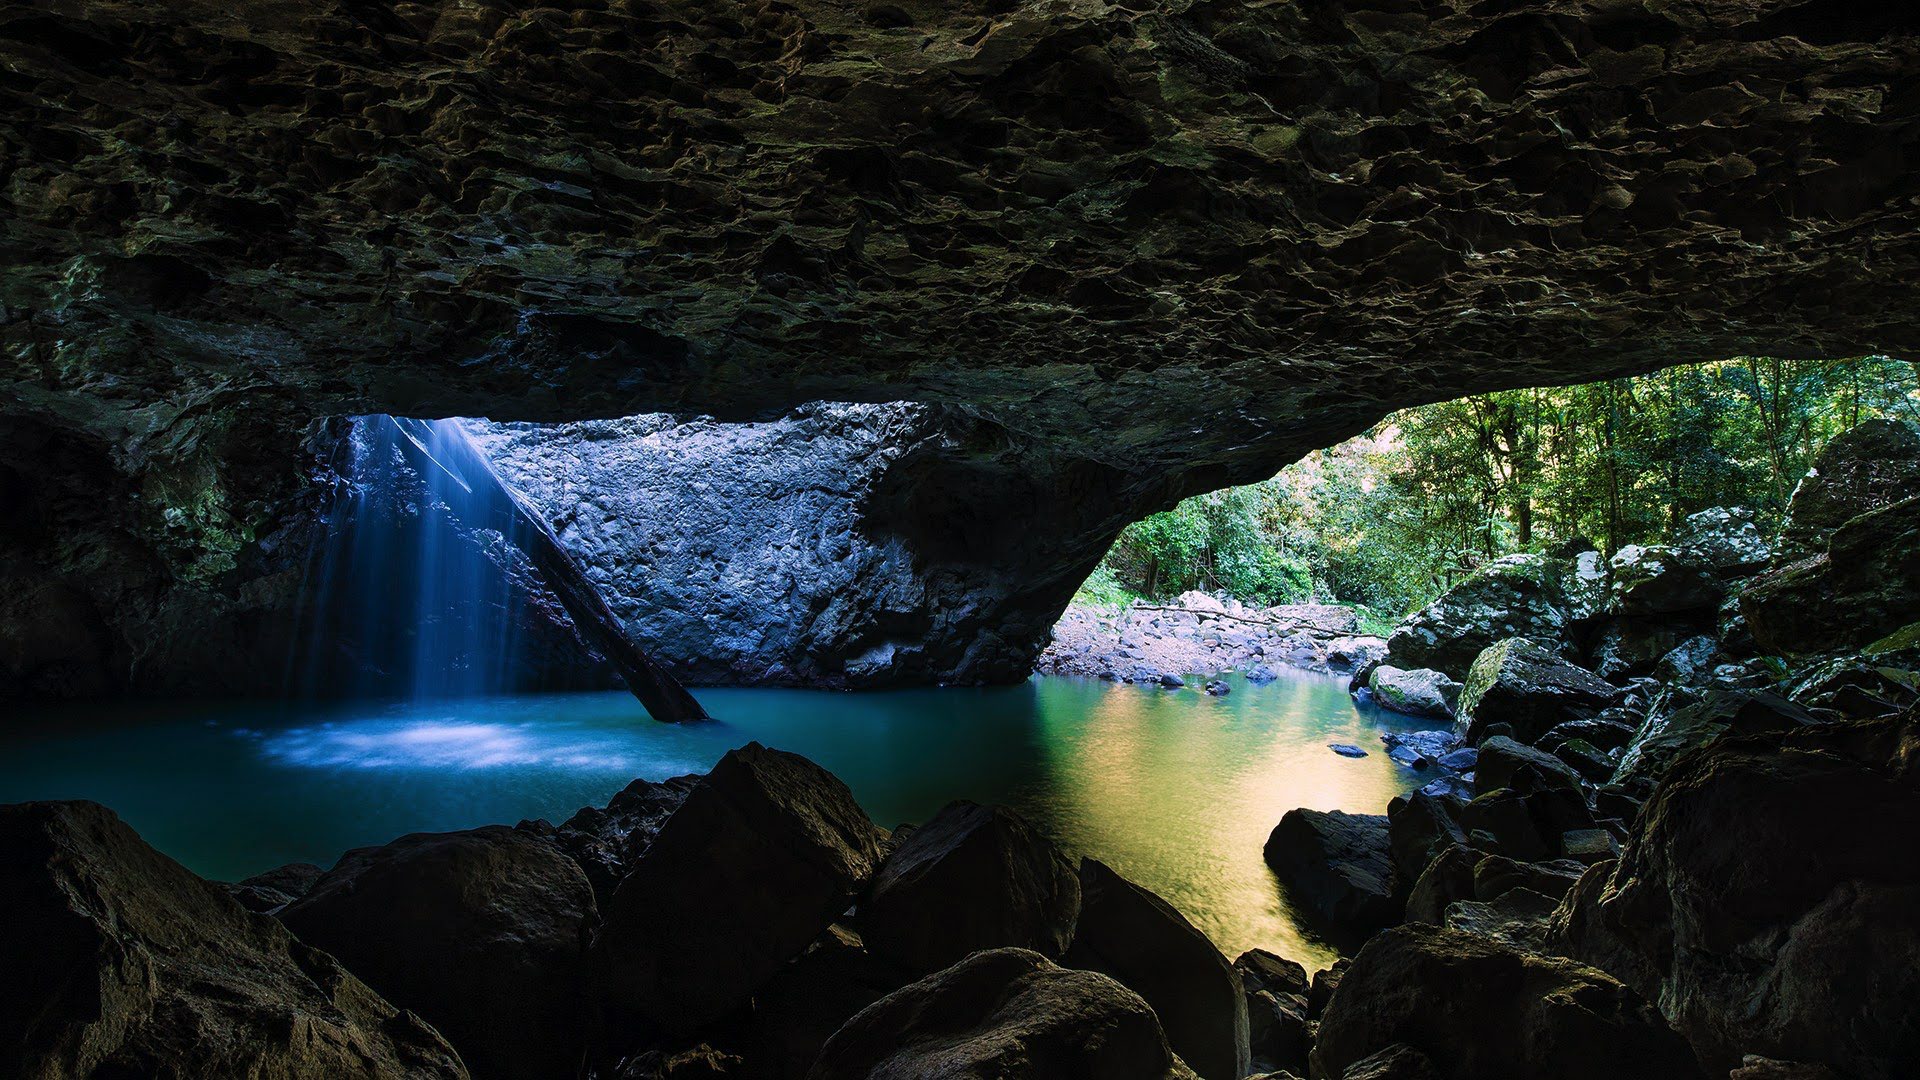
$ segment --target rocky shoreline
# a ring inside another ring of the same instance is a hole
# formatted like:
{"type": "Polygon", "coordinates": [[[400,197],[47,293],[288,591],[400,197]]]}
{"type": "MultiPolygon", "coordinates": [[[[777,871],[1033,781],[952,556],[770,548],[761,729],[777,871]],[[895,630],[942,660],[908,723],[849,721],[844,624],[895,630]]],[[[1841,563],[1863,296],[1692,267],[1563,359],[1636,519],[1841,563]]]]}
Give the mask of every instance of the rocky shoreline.
{"type": "Polygon", "coordinates": [[[1238,672],[1254,682],[1271,681],[1281,667],[1344,675],[1384,657],[1386,640],[1360,633],[1355,611],[1335,604],[1304,604],[1255,607],[1193,590],[1165,603],[1136,602],[1121,608],[1080,603],[1071,604],[1053,628],[1052,638],[1034,665],[1037,674],[1083,677],[1180,688],[1195,680],[1203,688],[1214,686],[1221,675],[1238,672]]]}

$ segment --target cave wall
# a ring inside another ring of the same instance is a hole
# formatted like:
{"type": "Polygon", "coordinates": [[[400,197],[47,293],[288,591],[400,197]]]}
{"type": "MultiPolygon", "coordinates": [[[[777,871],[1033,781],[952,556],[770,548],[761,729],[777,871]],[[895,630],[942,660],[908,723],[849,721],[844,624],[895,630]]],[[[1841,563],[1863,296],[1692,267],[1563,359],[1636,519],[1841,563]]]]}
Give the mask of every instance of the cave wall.
{"type": "MultiPolygon", "coordinates": [[[[977,600],[969,625],[1025,643],[1125,522],[1186,494],[1260,477],[1398,407],[1496,387],[1568,381],[1742,354],[1912,354],[1918,338],[1920,14],[1908,7],[1763,0],[1692,4],[1559,0],[1476,6],[1436,0],[1293,4],[901,3],[638,0],[612,5],[34,0],[0,12],[0,449],[10,500],[5,573],[20,588],[2,620],[10,657],[91,649],[90,676],[22,662],[6,684],[218,689],[242,680],[209,642],[243,650],[288,602],[286,543],[302,529],[308,432],[319,418],[371,412],[561,422],[663,411],[763,422],[809,401],[916,402],[941,410],[957,433],[889,470],[871,505],[936,593],[977,600]]],[[[1005,677],[1007,663],[949,656],[946,674],[1005,677]]]]}

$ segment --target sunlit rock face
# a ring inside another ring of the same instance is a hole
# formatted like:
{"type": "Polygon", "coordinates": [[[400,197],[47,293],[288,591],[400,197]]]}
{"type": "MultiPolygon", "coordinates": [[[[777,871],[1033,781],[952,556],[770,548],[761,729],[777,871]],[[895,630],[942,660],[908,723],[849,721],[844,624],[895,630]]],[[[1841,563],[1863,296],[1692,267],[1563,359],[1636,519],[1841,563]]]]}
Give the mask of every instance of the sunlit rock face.
{"type": "Polygon", "coordinates": [[[911,541],[889,522],[890,504],[921,456],[938,454],[950,443],[940,410],[913,404],[857,405],[817,403],[771,422],[731,424],[659,414],[557,425],[465,423],[467,431],[500,471],[538,506],[635,637],[684,680],[702,684],[857,685],[1021,678],[1049,624],[1018,581],[985,564],[972,573],[930,572],[911,541]]]}
{"type": "Polygon", "coordinates": [[[1048,620],[1125,521],[1186,494],[1256,478],[1401,406],[1499,386],[1562,381],[1740,354],[1904,353],[1920,343],[1910,284],[1920,273],[1920,170],[1913,167],[1920,38],[1906,9],[1767,0],[1701,5],[1375,3],[1110,5],[1091,3],[894,4],[662,0],[562,9],[455,2],[334,6],[242,0],[48,2],[0,14],[0,131],[9,146],[0,200],[0,468],[34,509],[0,539],[7,581],[59,603],[21,603],[0,613],[7,640],[46,640],[41,610],[61,610],[60,632],[99,655],[85,673],[5,672],[5,685],[164,689],[191,682],[179,640],[250,642],[297,588],[272,550],[303,490],[302,434],[315,418],[370,413],[559,423],[659,411],[763,421],[810,401],[917,401],[944,409],[955,433],[890,484],[883,506],[924,581],[999,579],[1022,626],[1048,620]]]}

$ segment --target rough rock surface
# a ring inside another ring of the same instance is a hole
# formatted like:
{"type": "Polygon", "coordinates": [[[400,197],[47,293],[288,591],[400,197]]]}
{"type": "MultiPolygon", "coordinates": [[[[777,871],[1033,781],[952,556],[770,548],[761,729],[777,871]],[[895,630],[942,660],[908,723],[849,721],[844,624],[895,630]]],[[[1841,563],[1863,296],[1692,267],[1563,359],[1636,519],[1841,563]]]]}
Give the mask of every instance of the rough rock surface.
{"type": "Polygon", "coordinates": [[[466,832],[409,834],[383,846],[351,850],[278,918],[305,943],[329,951],[387,999],[420,1015],[451,1041],[476,1078],[568,1078],[578,1069],[587,1040],[587,946],[599,920],[591,887],[579,867],[539,837],[495,824],[466,832]]]}
{"type": "Polygon", "coordinates": [[[222,885],[234,899],[249,910],[264,914],[270,914],[299,898],[325,873],[324,869],[314,864],[294,863],[274,868],[236,883],[222,885]]]}
{"type": "Polygon", "coordinates": [[[244,910],[222,891],[151,848],[109,810],[94,803],[25,803],[0,808],[0,982],[0,1074],[34,1080],[79,1076],[255,1076],[307,1080],[355,1076],[454,1080],[468,1075],[455,1052],[431,1027],[382,999],[331,956],[299,941],[275,920],[244,910]]]}
{"type": "Polygon", "coordinates": [[[1384,653],[1385,641],[1358,633],[1355,611],[1339,605],[1299,604],[1254,607],[1192,591],[1170,603],[1137,604],[1121,609],[1093,605],[1071,604],[1052,629],[1052,639],[1035,664],[1036,672],[1152,684],[1167,675],[1207,677],[1239,669],[1252,681],[1271,681],[1275,665],[1343,673],[1377,660],[1384,653]]]}
{"type": "Polygon", "coordinates": [[[1724,596],[1724,586],[1709,566],[1694,560],[1691,552],[1667,544],[1625,545],[1609,561],[1610,609],[1628,616],[1668,615],[1706,610],[1716,608],[1724,596]]]}
{"type": "Polygon", "coordinates": [[[1478,743],[1493,725],[1504,724],[1520,741],[1531,742],[1559,724],[1602,709],[1618,695],[1618,690],[1592,673],[1570,663],[1526,638],[1510,638],[1489,646],[1472,664],[1459,696],[1457,730],[1471,743],[1478,743]]]}
{"type": "Polygon", "coordinates": [[[1770,571],[1742,592],[1740,609],[1755,642],[1772,653],[1806,655],[1862,647],[1910,623],[1920,606],[1920,498],[1919,494],[1852,518],[1831,533],[1827,551],[1770,571]]]}
{"type": "Polygon", "coordinates": [[[271,633],[299,601],[301,434],[314,418],[371,412],[557,422],[659,411],[759,420],[816,400],[939,403],[943,444],[890,467],[865,516],[899,534],[935,590],[1007,591],[1006,615],[1039,636],[1123,524],[1182,495],[1260,477],[1405,405],[1457,394],[1741,355],[1849,355],[1920,348],[1908,284],[1920,275],[1919,178],[1906,153],[1920,43],[1898,12],[1837,19],[1815,3],[1654,6],[1470,5],[933,5],[657,0],[568,12],[430,2],[314,9],[263,0],[17,4],[0,23],[0,126],[11,150],[0,225],[0,477],[23,511],[7,524],[5,594],[47,598],[7,610],[14,639],[71,644],[68,665],[42,658],[17,686],[35,693],[200,689],[268,678],[285,645],[271,633]]]}
{"type": "Polygon", "coordinates": [[[683,680],[699,684],[873,685],[1024,676],[1051,622],[1013,580],[995,582],[988,567],[971,577],[928,574],[916,563],[915,547],[881,513],[890,470],[904,459],[941,451],[943,435],[934,409],[904,403],[865,405],[816,403],[773,421],[735,425],[657,414],[555,425],[468,423],[469,430],[497,467],[538,505],[632,634],[683,680]]]}
{"type": "Polygon", "coordinates": [[[1273,830],[1264,847],[1264,859],[1280,878],[1288,898],[1324,931],[1345,942],[1355,942],[1396,921],[1402,910],[1395,897],[1388,816],[1296,809],[1287,812],[1273,830]]]}
{"type": "Polygon", "coordinates": [[[1462,686],[1441,672],[1430,669],[1405,670],[1381,663],[1374,668],[1369,676],[1367,687],[1376,703],[1390,710],[1410,715],[1452,719],[1462,686]]]}
{"type": "Polygon", "coordinates": [[[1006,808],[962,801],[949,804],[913,831],[883,862],[860,909],[865,940],[873,953],[921,973],[945,968],[977,950],[1007,947],[1024,948],[1058,960],[1071,944],[1082,901],[1080,877],[1054,844],[1022,818],[1006,808]]]}
{"type": "Polygon", "coordinates": [[[1920,484],[1920,429],[1898,420],[1873,418],[1833,438],[1816,455],[1806,475],[1796,485],[1781,532],[1780,562],[1790,562],[1825,551],[1832,533],[1854,517],[1880,509],[1914,495],[1920,484]]]}
{"type": "Polygon", "coordinates": [[[1314,1077],[1339,1077],[1351,1065],[1398,1042],[1424,1053],[1449,1080],[1509,1080],[1516,1077],[1557,1077],[1566,1080],[1618,1080],[1623,1077],[1702,1078],[1691,1051],[1654,1008],[1632,990],[1599,971],[1567,960],[1532,955],[1472,934],[1426,926],[1404,926],[1373,937],[1349,966],[1323,1017],[1312,1055],[1314,1077]]]}
{"type": "Polygon", "coordinates": [[[612,797],[605,808],[584,807],[554,830],[551,838],[585,872],[600,906],[607,904],[622,878],[652,842],[669,816],[683,804],[700,779],[699,775],[687,775],[656,782],[638,778],[612,797]]]}
{"type": "Polygon", "coordinates": [[[1098,1077],[1104,1080],[1194,1080],[1195,1074],[1174,1055],[1152,1009],[1140,997],[1106,975],[1057,967],[1039,954],[1017,949],[983,951],[891,994],[858,1013],[827,1042],[808,1080],[881,1080],[912,1077],[993,1077],[1002,1080],[1049,1080],[1054,1077],[1098,1077]]]}
{"type": "Polygon", "coordinates": [[[1401,624],[1389,639],[1387,663],[1406,669],[1434,668],[1456,679],[1464,679],[1478,656],[1498,641],[1521,636],[1553,649],[1567,638],[1572,615],[1563,582],[1572,569],[1565,561],[1538,554],[1513,554],[1491,561],[1401,624]]]}
{"type": "Polygon", "coordinates": [[[870,878],[879,860],[879,835],[842,782],[807,759],[752,743],[728,753],[694,788],[620,884],[607,908],[594,951],[610,1018],[641,1016],[664,1030],[683,1031],[711,1021],[741,1005],[785,964],[812,944],[870,878]]]}
{"type": "Polygon", "coordinates": [[[1158,1017],[1172,1049],[1205,1080],[1241,1080],[1249,1069],[1249,1015],[1242,978],[1211,941],[1166,901],[1095,860],[1083,859],[1079,868],[1083,904],[1067,964],[1108,974],[1144,998],[1158,1017]]]}
{"type": "Polygon", "coordinates": [[[1920,1054],[1920,1021],[1911,1005],[1920,995],[1920,864],[1889,849],[1890,840],[1920,831],[1920,713],[1899,717],[1718,741],[1680,758],[1638,818],[1622,858],[1590,869],[1556,915],[1556,949],[1606,968],[1660,1004],[1713,1070],[1730,1070],[1745,1053],[1827,1065],[1844,1075],[1879,1080],[1908,1075],[1920,1054]]]}

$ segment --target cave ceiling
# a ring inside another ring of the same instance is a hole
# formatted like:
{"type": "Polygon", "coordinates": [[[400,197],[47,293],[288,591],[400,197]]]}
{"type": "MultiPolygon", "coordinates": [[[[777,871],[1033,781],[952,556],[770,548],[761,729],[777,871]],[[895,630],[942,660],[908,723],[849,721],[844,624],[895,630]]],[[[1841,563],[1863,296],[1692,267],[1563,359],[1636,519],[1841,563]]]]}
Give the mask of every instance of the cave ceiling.
{"type": "Polygon", "coordinates": [[[660,410],[762,418],[812,399],[937,402],[991,425],[997,440],[1158,482],[1161,495],[1255,477],[1396,407],[1501,386],[1562,382],[1744,354],[1902,353],[1918,344],[1920,39],[1912,6],[1719,0],[1025,3],[647,0],[608,3],[37,0],[0,10],[0,336],[8,412],[117,436],[128,453],[182,439],[181,419],[232,406],[556,420],[660,410]]]}

